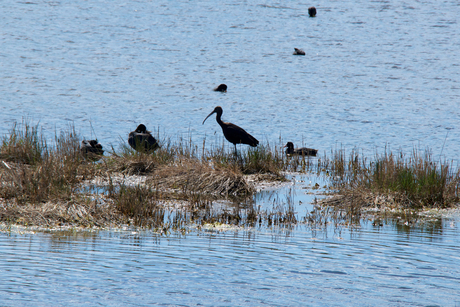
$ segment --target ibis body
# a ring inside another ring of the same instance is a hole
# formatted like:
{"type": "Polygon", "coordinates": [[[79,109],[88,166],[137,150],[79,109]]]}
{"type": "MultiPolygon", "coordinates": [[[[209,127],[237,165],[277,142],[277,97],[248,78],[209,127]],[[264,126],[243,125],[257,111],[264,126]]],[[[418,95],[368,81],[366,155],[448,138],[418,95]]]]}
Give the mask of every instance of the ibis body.
{"type": "Polygon", "coordinates": [[[223,110],[219,105],[204,119],[203,124],[212,114],[216,113],[216,119],[217,123],[221,126],[224,136],[230,143],[234,144],[235,148],[236,153],[236,144],[246,144],[255,147],[259,144],[259,141],[243,129],[243,128],[231,123],[221,121],[223,110]]]}

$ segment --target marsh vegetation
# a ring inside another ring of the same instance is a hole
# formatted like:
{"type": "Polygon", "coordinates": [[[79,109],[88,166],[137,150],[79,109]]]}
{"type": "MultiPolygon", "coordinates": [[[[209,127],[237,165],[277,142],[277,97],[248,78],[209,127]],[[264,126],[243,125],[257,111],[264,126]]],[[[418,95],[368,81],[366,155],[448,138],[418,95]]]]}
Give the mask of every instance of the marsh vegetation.
{"type": "Polygon", "coordinates": [[[52,146],[46,141],[38,126],[23,123],[12,127],[9,135],[2,137],[0,153],[0,221],[4,223],[47,226],[74,225],[89,227],[99,227],[129,225],[148,227],[166,232],[172,229],[183,230],[187,225],[228,224],[239,226],[269,226],[276,225],[291,226],[297,223],[326,223],[325,214],[350,221],[359,219],[362,212],[370,208],[385,209],[419,210],[425,208],[444,208],[456,206],[459,200],[459,171],[446,162],[434,161],[429,151],[422,154],[414,150],[411,156],[407,157],[387,151],[370,161],[353,150],[348,157],[344,149],[331,150],[330,158],[325,154],[318,158],[285,156],[281,146],[265,144],[239,152],[237,157],[231,149],[227,151],[222,147],[207,149],[204,142],[200,148],[189,140],[171,141],[165,138],[161,142],[161,147],[152,153],[136,152],[125,144],[118,152],[104,148],[107,154],[98,162],[85,160],[79,149],[81,140],[73,127],[56,135],[52,146]],[[254,204],[253,197],[257,181],[286,181],[284,174],[290,172],[308,172],[329,178],[329,190],[334,196],[316,203],[314,209],[304,217],[296,216],[292,199],[280,201],[270,210],[263,210],[254,204]],[[217,206],[223,200],[232,206],[217,206]]]}

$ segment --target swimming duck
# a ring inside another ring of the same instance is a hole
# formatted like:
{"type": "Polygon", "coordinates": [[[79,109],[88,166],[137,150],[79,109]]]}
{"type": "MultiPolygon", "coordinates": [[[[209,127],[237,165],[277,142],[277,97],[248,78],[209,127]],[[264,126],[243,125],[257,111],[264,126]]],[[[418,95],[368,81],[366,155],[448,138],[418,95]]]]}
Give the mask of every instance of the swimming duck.
{"type": "Polygon", "coordinates": [[[227,85],[225,84],[221,84],[215,88],[214,91],[225,92],[227,92],[227,85]]]}
{"type": "Polygon", "coordinates": [[[294,55],[305,55],[305,53],[302,49],[294,48],[295,50],[293,54],[294,55]]]}
{"type": "Polygon", "coordinates": [[[152,136],[150,131],[147,131],[146,126],[141,123],[136,129],[136,130],[129,133],[128,142],[131,147],[136,150],[140,152],[152,152],[160,147],[158,144],[156,139],[152,136]]]}
{"type": "Polygon", "coordinates": [[[309,6],[308,11],[310,17],[315,17],[317,12],[315,7],[310,7],[309,6]]]}
{"type": "Polygon", "coordinates": [[[286,149],[286,154],[289,155],[295,155],[312,156],[316,156],[318,151],[318,150],[310,148],[295,148],[294,150],[294,146],[292,142],[288,142],[284,147],[288,147],[286,149]]]}

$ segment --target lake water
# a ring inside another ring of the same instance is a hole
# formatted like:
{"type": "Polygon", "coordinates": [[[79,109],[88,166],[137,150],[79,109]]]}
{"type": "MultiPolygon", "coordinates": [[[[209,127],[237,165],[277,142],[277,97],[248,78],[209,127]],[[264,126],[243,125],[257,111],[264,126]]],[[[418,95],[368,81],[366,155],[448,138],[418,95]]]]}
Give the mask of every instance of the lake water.
{"type": "MultiPolygon", "coordinates": [[[[445,213],[443,219],[433,218],[411,227],[392,220],[380,226],[373,226],[372,220],[364,220],[352,227],[333,223],[323,226],[302,223],[293,228],[266,227],[225,229],[217,232],[213,227],[200,230],[191,229],[185,234],[173,233],[164,237],[149,230],[117,229],[98,231],[38,231],[28,228],[13,227],[0,232],[0,301],[2,306],[97,305],[124,306],[168,305],[177,306],[306,306],[355,306],[359,305],[390,306],[458,306],[460,302],[458,286],[460,282],[460,243],[459,214],[445,213]]],[[[310,204],[316,195],[307,194],[304,187],[322,181],[314,176],[297,175],[294,182],[276,190],[267,190],[257,195],[256,203],[266,208],[286,197],[295,205],[297,214],[300,218],[312,208],[310,204]]]]}
{"type": "MultiPolygon", "coordinates": [[[[460,302],[458,286],[460,282],[460,227],[460,215],[458,211],[443,213],[443,217],[434,216],[412,226],[405,225],[404,221],[392,220],[374,225],[372,217],[350,227],[343,223],[316,224],[300,223],[293,228],[279,227],[233,228],[219,227],[189,228],[187,232],[163,235],[147,230],[132,229],[44,231],[29,228],[0,226],[0,306],[94,305],[115,306],[145,306],[150,305],[173,306],[343,306],[458,306],[460,302]]],[[[292,203],[299,220],[312,210],[314,197],[321,197],[305,187],[324,183],[324,178],[297,174],[291,182],[280,188],[261,191],[255,198],[256,204],[263,210],[279,204],[292,203]]]]}
{"type": "Polygon", "coordinates": [[[457,160],[460,153],[458,124],[460,117],[460,65],[457,54],[460,49],[460,40],[455,39],[460,28],[457,17],[460,12],[459,1],[332,1],[315,3],[319,12],[316,18],[308,18],[307,8],[311,5],[303,2],[243,1],[174,1],[17,1],[1,1],[2,39],[0,82],[2,97],[0,110],[1,134],[6,133],[13,123],[27,117],[34,123],[38,122],[52,136],[72,122],[85,138],[97,137],[104,145],[117,144],[141,123],[167,137],[190,136],[199,145],[206,136],[208,143],[221,136],[220,127],[213,121],[201,123],[217,104],[224,108],[223,119],[238,124],[264,143],[278,143],[279,138],[319,149],[321,153],[342,145],[347,149],[357,148],[370,155],[388,145],[392,150],[432,149],[435,155],[457,160]],[[226,94],[211,91],[219,83],[226,83],[229,88],[226,94]],[[294,47],[305,49],[307,56],[293,56],[294,47]]]}
{"type": "MultiPolygon", "coordinates": [[[[5,0],[0,2],[1,45],[0,54],[0,135],[7,133],[14,123],[27,119],[40,125],[49,139],[72,123],[84,138],[97,137],[106,148],[117,147],[140,122],[166,138],[189,137],[198,145],[222,144],[222,131],[214,120],[202,121],[218,104],[224,108],[223,119],[241,126],[265,144],[283,145],[287,141],[319,149],[321,155],[337,147],[356,148],[368,157],[389,147],[393,151],[431,148],[435,157],[458,163],[460,148],[459,119],[460,77],[459,2],[455,0],[359,1],[278,2],[272,1],[84,1],[19,1],[5,0]],[[212,91],[220,82],[229,85],[227,94],[212,91]],[[317,6],[318,16],[309,19],[307,10],[310,5],[317,6]],[[307,56],[293,56],[294,47],[304,49],[307,56]]],[[[73,305],[292,305],[428,305],[459,306],[459,219],[456,215],[409,228],[390,221],[381,228],[363,220],[359,228],[333,227],[314,229],[301,225],[289,231],[277,229],[243,229],[221,233],[194,231],[184,236],[161,237],[149,231],[139,232],[135,230],[65,233],[0,232],[0,305],[14,306],[73,305]]],[[[299,189],[294,198],[300,216],[312,198],[299,189]]],[[[256,196],[260,204],[269,205],[268,197],[256,196]]],[[[281,200],[287,191],[280,189],[281,200]]]]}

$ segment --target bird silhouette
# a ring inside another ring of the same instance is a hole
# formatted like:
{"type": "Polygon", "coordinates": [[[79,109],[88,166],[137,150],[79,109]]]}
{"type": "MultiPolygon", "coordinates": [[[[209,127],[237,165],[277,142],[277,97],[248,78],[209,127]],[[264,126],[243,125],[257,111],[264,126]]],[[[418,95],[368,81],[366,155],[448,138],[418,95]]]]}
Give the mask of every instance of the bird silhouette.
{"type": "Polygon", "coordinates": [[[214,91],[225,92],[227,92],[227,85],[225,84],[221,84],[215,88],[214,91]]]}
{"type": "Polygon", "coordinates": [[[136,129],[136,130],[129,133],[128,142],[130,146],[134,149],[139,152],[152,152],[160,147],[158,144],[156,139],[151,135],[150,131],[147,131],[146,126],[141,123],[136,129]]]}
{"type": "Polygon", "coordinates": [[[256,147],[260,142],[242,128],[234,124],[221,121],[221,117],[224,110],[219,106],[218,106],[204,119],[203,124],[212,114],[216,113],[216,119],[217,123],[221,126],[224,136],[230,143],[234,144],[235,148],[235,154],[237,151],[236,144],[245,144],[256,147]]]}
{"type": "Polygon", "coordinates": [[[295,148],[294,150],[294,146],[292,142],[288,142],[284,147],[286,147],[286,154],[289,155],[295,155],[312,156],[316,156],[318,151],[318,150],[310,148],[295,148]]]}
{"type": "Polygon", "coordinates": [[[317,12],[315,7],[310,7],[309,6],[308,11],[310,17],[315,17],[317,12]]]}
{"type": "Polygon", "coordinates": [[[305,55],[305,53],[302,49],[294,48],[295,50],[293,54],[294,55],[305,55]]]}
{"type": "Polygon", "coordinates": [[[102,156],[104,152],[102,148],[103,148],[101,144],[96,140],[83,140],[81,143],[80,150],[82,154],[85,158],[86,159],[94,161],[98,161],[102,156]]]}

